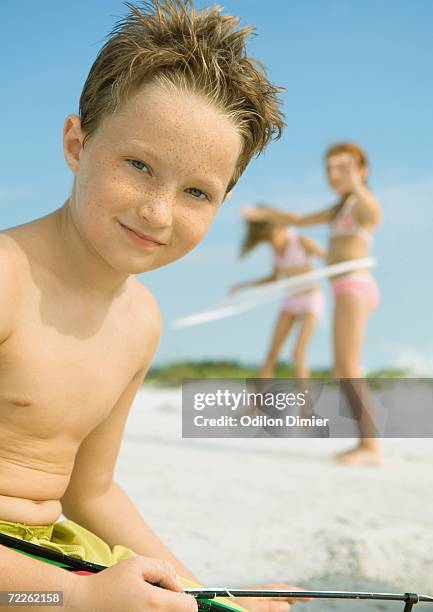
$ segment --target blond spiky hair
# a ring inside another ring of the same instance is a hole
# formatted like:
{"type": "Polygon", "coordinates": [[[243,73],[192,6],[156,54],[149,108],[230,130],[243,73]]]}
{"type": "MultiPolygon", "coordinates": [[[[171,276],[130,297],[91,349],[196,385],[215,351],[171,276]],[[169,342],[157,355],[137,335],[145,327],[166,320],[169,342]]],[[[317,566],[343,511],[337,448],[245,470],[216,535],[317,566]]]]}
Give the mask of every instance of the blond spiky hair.
{"type": "Polygon", "coordinates": [[[79,114],[86,141],[94,133],[104,117],[113,113],[144,84],[151,82],[202,96],[233,120],[243,140],[243,147],[236,170],[229,187],[234,185],[253,156],[260,154],[271,140],[281,137],[284,121],[278,94],[284,90],[272,84],[267,78],[265,68],[257,61],[246,55],[247,38],[255,31],[251,26],[238,28],[239,18],[229,15],[222,15],[218,6],[197,11],[191,0],[146,0],[140,7],[125,1],[130,12],[116,24],[92,66],[80,97],[79,114]]]}

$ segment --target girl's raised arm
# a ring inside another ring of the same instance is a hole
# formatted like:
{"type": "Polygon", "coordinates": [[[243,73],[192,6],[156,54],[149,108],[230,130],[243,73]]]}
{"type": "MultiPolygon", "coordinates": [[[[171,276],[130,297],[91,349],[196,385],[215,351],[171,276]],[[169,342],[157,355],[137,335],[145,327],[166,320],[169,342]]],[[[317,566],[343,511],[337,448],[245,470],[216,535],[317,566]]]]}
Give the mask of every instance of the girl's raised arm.
{"type": "Polygon", "coordinates": [[[358,199],[357,205],[354,208],[354,214],[362,225],[373,227],[377,225],[382,221],[383,215],[380,205],[377,199],[365,184],[358,184],[354,190],[354,192],[358,199]]]}
{"type": "Polygon", "coordinates": [[[242,212],[243,217],[248,221],[268,221],[283,225],[290,225],[303,226],[327,223],[331,222],[341,204],[337,204],[320,211],[306,215],[302,215],[295,213],[282,211],[269,207],[262,206],[258,207],[245,207],[242,212]]]}
{"type": "Polygon", "coordinates": [[[338,203],[320,211],[311,213],[306,215],[297,215],[297,222],[293,224],[299,226],[306,226],[319,224],[330,223],[333,219],[341,204],[338,203]]]}

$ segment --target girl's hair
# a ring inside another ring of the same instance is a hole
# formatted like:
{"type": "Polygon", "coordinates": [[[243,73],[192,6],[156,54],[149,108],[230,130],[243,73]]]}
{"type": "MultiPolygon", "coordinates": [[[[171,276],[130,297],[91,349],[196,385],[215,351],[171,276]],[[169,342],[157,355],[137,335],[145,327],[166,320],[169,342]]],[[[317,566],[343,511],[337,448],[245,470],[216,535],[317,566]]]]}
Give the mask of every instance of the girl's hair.
{"type": "Polygon", "coordinates": [[[240,256],[243,257],[256,247],[261,242],[269,241],[272,233],[276,226],[273,222],[263,221],[248,221],[246,224],[246,229],[240,250],[240,256]]]}
{"type": "Polygon", "coordinates": [[[356,160],[360,167],[368,167],[368,160],[366,155],[362,148],[358,145],[354,143],[348,142],[339,142],[329,147],[325,153],[325,160],[328,160],[331,156],[342,153],[347,153],[353,156],[355,160],[356,160]]]}
{"type": "Polygon", "coordinates": [[[263,65],[246,54],[247,39],[255,32],[253,26],[239,27],[239,18],[221,14],[221,8],[216,6],[196,11],[192,0],[142,0],[141,7],[125,1],[130,13],[118,21],[92,65],[80,98],[79,111],[82,127],[85,134],[84,143],[97,129],[104,117],[113,113],[143,85],[152,82],[171,90],[186,91],[203,97],[233,121],[243,139],[243,147],[229,189],[235,184],[253,156],[259,155],[272,139],[279,139],[285,124],[278,94],[285,90],[272,84],[268,79],[263,65]]]}

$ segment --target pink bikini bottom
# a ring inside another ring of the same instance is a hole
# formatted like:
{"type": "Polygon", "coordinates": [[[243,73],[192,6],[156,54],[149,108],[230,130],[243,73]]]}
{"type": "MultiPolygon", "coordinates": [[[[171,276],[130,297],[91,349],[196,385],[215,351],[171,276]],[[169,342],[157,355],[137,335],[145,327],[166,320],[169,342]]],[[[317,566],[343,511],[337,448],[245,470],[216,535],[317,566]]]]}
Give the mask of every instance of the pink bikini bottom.
{"type": "Polygon", "coordinates": [[[364,301],[370,310],[374,310],[378,305],[380,300],[380,295],[378,287],[375,281],[369,272],[361,271],[357,272],[353,272],[340,277],[332,282],[332,288],[334,296],[344,293],[348,293],[357,296],[364,301]]]}
{"type": "Polygon", "coordinates": [[[282,305],[282,310],[296,316],[302,315],[308,313],[313,313],[318,320],[323,317],[325,310],[325,302],[323,293],[319,290],[313,290],[315,291],[304,292],[300,294],[290,295],[285,298],[282,305]]]}

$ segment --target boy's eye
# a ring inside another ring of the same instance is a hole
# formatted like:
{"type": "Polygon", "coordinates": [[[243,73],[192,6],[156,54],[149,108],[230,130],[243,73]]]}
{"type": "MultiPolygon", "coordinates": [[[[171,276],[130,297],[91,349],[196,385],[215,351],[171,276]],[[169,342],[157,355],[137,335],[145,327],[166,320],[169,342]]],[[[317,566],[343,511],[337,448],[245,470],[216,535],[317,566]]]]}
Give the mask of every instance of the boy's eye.
{"type": "Polygon", "coordinates": [[[203,192],[200,190],[196,188],[190,188],[185,191],[189,192],[194,197],[198,199],[209,199],[207,195],[203,192]]]}
{"type": "Polygon", "coordinates": [[[128,160],[135,169],[142,171],[143,169],[149,170],[148,166],[142,162],[138,160],[130,159],[132,160],[128,160]]]}

